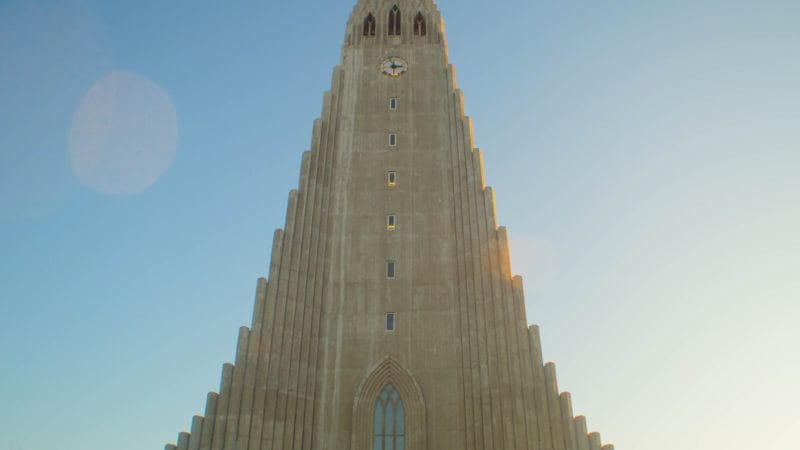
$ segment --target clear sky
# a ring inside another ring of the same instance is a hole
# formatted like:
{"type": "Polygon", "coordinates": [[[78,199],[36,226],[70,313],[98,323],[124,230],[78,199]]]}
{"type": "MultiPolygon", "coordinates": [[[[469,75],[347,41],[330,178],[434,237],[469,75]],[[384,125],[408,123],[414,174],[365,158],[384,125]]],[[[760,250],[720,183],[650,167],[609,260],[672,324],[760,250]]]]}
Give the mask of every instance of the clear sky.
{"type": "MultiPolygon", "coordinates": [[[[514,271],[525,276],[528,320],[542,326],[545,358],[557,362],[561,389],[572,391],[576,413],[588,415],[589,427],[623,450],[794,450],[800,434],[800,60],[800,1],[622,1],[440,0],[451,52],[485,158],[487,183],[496,189],[500,222],[511,230],[514,271]]],[[[136,450],[161,448],[203,410],[206,391],[217,390],[222,363],[233,359],[238,326],[249,325],[256,279],[266,273],[273,230],[283,225],[288,191],[296,186],[301,152],[306,149],[338,56],[352,0],[293,2],[128,1],[0,1],[0,399],[0,450],[136,450]],[[130,175],[131,151],[146,162],[130,175]],[[121,92],[116,111],[109,95],[115,87],[121,92]],[[115,148],[97,164],[97,150],[115,148]]]]}

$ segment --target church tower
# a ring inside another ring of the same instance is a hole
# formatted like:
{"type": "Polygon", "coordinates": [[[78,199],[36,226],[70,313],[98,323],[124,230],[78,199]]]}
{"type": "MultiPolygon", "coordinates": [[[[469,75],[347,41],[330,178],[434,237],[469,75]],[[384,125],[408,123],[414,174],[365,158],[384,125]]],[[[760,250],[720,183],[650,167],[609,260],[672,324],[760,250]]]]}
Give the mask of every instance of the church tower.
{"type": "Polygon", "coordinates": [[[224,364],[220,392],[208,394],[205,416],[195,416],[189,433],[180,433],[176,450],[612,450],[612,445],[601,446],[599,433],[587,433],[585,417],[573,417],[570,394],[558,392],[554,364],[543,364],[537,326],[527,327],[521,278],[510,273],[507,229],[497,226],[493,190],[484,184],[481,151],[475,148],[471,128],[448,56],[443,22],[433,0],[359,0],[348,21],[340,65],[333,70],[332,87],[324,96],[321,118],[314,123],[311,150],[304,152],[298,189],[290,192],[285,227],[275,232],[268,278],[258,280],[252,327],[241,329],[234,364],[224,364]]]}

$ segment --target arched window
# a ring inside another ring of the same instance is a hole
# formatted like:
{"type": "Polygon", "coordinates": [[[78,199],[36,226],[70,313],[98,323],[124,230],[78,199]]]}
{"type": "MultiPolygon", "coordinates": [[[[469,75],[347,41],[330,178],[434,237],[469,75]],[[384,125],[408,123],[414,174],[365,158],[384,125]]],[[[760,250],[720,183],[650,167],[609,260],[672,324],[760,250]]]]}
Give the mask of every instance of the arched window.
{"type": "Polygon", "coordinates": [[[394,5],[389,14],[388,33],[390,36],[394,35],[398,36],[401,35],[401,14],[399,9],[397,5],[394,5]]]}
{"type": "Polygon", "coordinates": [[[420,11],[416,16],[414,20],[414,29],[413,31],[415,36],[426,36],[426,25],[425,18],[420,11]]]}
{"type": "Polygon", "coordinates": [[[375,36],[376,32],[376,22],[375,18],[372,13],[369,13],[367,17],[365,18],[363,26],[363,36],[375,36]]]}
{"type": "Polygon", "coordinates": [[[381,392],[376,402],[373,417],[373,450],[405,450],[405,412],[402,400],[392,384],[387,384],[381,392]]]}

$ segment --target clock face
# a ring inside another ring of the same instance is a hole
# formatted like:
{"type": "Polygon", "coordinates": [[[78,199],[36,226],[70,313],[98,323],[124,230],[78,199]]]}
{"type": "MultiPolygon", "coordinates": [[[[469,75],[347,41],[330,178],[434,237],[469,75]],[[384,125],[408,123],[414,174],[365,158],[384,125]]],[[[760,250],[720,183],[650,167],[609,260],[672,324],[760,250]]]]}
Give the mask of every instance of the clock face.
{"type": "Polygon", "coordinates": [[[398,57],[390,57],[381,63],[381,71],[386,75],[392,77],[397,77],[408,70],[408,64],[402,59],[398,57]]]}

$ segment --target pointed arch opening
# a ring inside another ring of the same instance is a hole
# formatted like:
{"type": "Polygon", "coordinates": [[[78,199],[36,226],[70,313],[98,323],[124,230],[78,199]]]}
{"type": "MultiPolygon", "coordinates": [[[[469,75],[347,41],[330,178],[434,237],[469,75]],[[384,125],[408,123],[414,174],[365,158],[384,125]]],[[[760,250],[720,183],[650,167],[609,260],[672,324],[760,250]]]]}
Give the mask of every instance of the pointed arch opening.
{"type": "Polygon", "coordinates": [[[375,406],[373,414],[373,443],[372,450],[405,450],[405,410],[403,401],[398,392],[390,382],[383,389],[375,402],[375,406]]]}
{"type": "Polygon", "coordinates": [[[363,27],[363,36],[375,36],[376,32],[376,20],[373,14],[370,12],[364,20],[363,27]]]}
{"type": "Polygon", "coordinates": [[[420,11],[414,18],[413,32],[415,36],[426,36],[427,33],[425,17],[420,11]]]}
{"type": "Polygon", "coordinates": [[[391,36],[401,36],[401,13],[399,7],[395,4],[389,12],[388,33],[391,36]]]}
{"type": "Polygon", "coordinates": [[[426,410],[420,387],[412,375],[392,357],[386,357],[370,370],[368,374],[358,387],[354,401],[353,413],[351,450],[415,450],[426,449],[426,410]]]}

